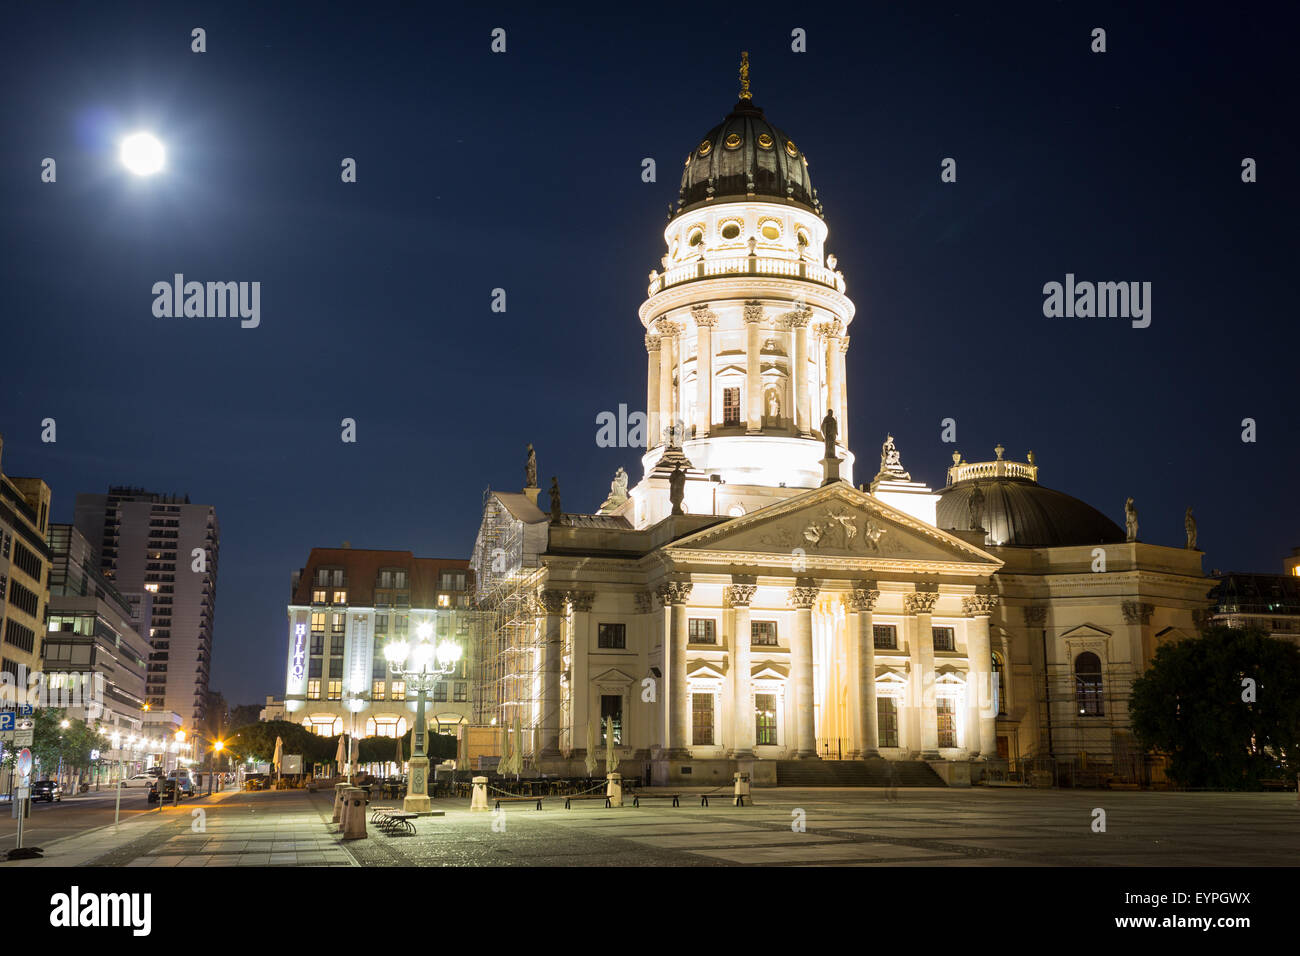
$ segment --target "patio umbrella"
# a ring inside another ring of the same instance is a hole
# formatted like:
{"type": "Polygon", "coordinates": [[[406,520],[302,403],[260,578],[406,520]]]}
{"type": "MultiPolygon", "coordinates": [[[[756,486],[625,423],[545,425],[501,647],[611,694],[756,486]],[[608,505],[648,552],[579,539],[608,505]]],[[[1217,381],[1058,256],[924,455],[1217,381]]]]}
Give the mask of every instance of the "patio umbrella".
{"type": "Polygon", "coordinates": [[[457,756],[457,770],[464,770],[469,768],[470,759],[469,757],[468,734],[468,728],[462,725],[460,728],[460,736],[458,741],[457,756]]]}
{"type": "Polygon", "coordinates": [[[594,776],[598,766],[595,725],[589,717],[587,724],[587,732],[585,766],[588,777],[594,776]]]}
{"type": "Polygon", "coordinates": [[[614,737],[612,725],[612,718],[607,717],[605,722],[606,744],[606,774],[615,772],[619,764],[619,758],[614,745],[614,737]]]}
{"type": "Polygon", "coordinates": [[[402,766],[404,762],[403,749],[403,738],[399,736],[395,738],[396,742],[396,759],[397,773],[400,774],[402,770],[402,766]]]}
{"type": "Polygon", "coordinates": [[[339,738],[335,756],[335,761],[338,766],[340,776],[342,771],[346,758],[345,753],[345,740],[344,735],[340,735],[339,738]]]}
{"type": "Polygon", "coordinates": [[[282,764],[283,750],[283,744],[282,737],[277,736],[272,759],[272,766],[278,777],[282,764]]]}

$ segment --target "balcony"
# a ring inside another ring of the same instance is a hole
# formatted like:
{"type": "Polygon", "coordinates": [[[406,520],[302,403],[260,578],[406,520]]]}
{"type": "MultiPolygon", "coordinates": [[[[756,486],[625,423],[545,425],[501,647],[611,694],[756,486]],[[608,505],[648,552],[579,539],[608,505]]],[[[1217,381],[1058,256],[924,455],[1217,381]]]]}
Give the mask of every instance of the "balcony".
{"type": "Polygon", "coordinates": [[[702,258],[676,266],[662,273],[652,272],[646,295],[652,296],[668,288],[687,282],[733,275],[743,275],[782,278],[798,278],[820,284],[841,293],[845,293],[845,283],[842,277],[832,270],[808,261],[751,256],[738,256],[721,258],[702,258]]]}

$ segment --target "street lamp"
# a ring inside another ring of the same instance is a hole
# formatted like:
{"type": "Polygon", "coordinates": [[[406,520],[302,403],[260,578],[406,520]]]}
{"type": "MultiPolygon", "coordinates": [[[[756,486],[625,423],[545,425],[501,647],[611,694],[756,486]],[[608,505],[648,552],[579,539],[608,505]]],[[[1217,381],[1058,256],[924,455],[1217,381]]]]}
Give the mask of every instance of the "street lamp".
{"type": "Polygon", "coordinates": [[[406,812],[430,813],[431,806],[427,791],[427,771],[429,762],[425,752],[425,709],[426,695],[444,676],[453,673],[461,654],[460,645],[448,639],[436,646],[432,643],[433,624],[426,620],[417,627],[417,641],[413,644],[401,639],[388,642],[383,651],[394,675],[406,680],[408,690],[413,689],[417,692],[417,707],[410,764],[411,778],[403,807],[406,812]]]}

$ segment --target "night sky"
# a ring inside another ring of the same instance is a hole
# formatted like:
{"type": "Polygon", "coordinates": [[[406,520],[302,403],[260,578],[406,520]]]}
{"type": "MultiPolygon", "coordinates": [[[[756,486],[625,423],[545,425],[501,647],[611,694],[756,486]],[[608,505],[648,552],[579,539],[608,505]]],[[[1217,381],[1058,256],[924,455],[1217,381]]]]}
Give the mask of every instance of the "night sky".
{"type": "Polygon", "coordinates": [[[0,33],[0,209],[3,213],[0,421],[7,474],[42,476],[54,489],[54,520],[71,521],[75,494],[130,483],[216,505],[222,532],[212,687],[235,705],[282,693],[289,579],[314,545],[409,549],[418,555],[469,557],[486,487],[518,490],[527,442],[537,445],[542,487],[558,474],[566,511],[595,510],[620,464],[639,481],[639,452],[595,446],[597,413],[644,406],[646,357],[637,315],[686,155],[735,103],[740,50],[749,50],[754,101],[806,152],[856,312],[848,358],[851,440],[866,482],[889,429],[914,477],[941,488],[954,447],[972,461],[1036,452],[1042,482],[1086,500],[1122,524],[1124,498],[1135,496],[1144,540],[1181,546],[1184,507],[1195,506],[1206,569],[1274,571],[1300,538],[1294,497],[1297,225],[1295,32],[1281,5],[1203,10],[1087,4],[834,6],[609,5],[627,13],[545,14],[532,5],[466,13],[445,5],[207,5],[10,5],[0,33]],[[261,327],[242,330],[237,319],[154,318],[152,285],[180,273],[198,281],[261,281],[261,327]],[[1153,323],[1043,317],[1043,285],[1069,273],[1093,281],[1151,281],[1153,323]],[[138,180],[117,163],[116,140],[133,129],[151,129],[169,150],[166,172],[138,180]],[[940,183],[942,158],[958,160],[958,183],[940,183]],[[344,156],[358,160],[358,183],[339,181],[344,156]],[[507,53],[490,53],[492,28],[507,29],[507,53]],[[957,445],[940,442],[943,418],[957,419],[957,445]],[[207,53],[189,51],[194,26],[207,29],[207,53]],[[1106,28],[1108,53],[1089,52],[1095,26],[1106,28]],[[1241,182],[1242,158],[1258,161],[1258,183],[1241,182]],[[340,441],[342,418],[357,419],[358,442],[340,441]],[[41,419],[57,420],[57,443],[41,443],[41,419]],[[793,28],[806,29],[808,53],[790,52],[793,28]],[[57,160],[57,183],[40,182],[43,158],[57,160]],[[641,182],[642,158],[656,159],[658,182],[641,182]],[[1240,440],[1245,417],[1257,419],[1258,442],[1240,440]],[[489,310],[496,287],[507,290],[507,313],[489,310]]]}

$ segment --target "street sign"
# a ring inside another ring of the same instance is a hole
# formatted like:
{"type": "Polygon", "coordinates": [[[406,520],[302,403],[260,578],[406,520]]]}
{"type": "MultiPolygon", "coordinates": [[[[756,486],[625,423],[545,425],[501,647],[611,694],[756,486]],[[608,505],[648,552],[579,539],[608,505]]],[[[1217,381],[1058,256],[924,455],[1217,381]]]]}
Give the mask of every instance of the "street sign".
{"type": "Polygon", "coordinates": [[[14,735],[14,746],[21,748],[26,748],[32,746],[34,742],[34,731],[30,729],[16,731],[14,735]]]}
{"type": "Polygon", "coordinates": [[[20,731],[25,730],[30,730],[34,729],[34,719],[30,718],[17,718],[15,729],[20,731]]]}
{"type": "Polygon", "coordinates": [[[30,787],[19,787],[16,792],[16,796],[18,801],[26,800],[30,798],[30,787]]]}
{"type": "Polygon", "coordinates": [[[29,785],[30,772],[32,767],[33,758],[29,749],[24,748],[20,750],[16,760],[16,773],[22,780],[21,786],[25,786],[29,785]]]}
{"type": "Polygon", "coordinates": [[[15,721],[16,717],[13,712],[8,711],[4,712],[0,712],[0,731],[11,731],[16,729],[15,721]]]}

